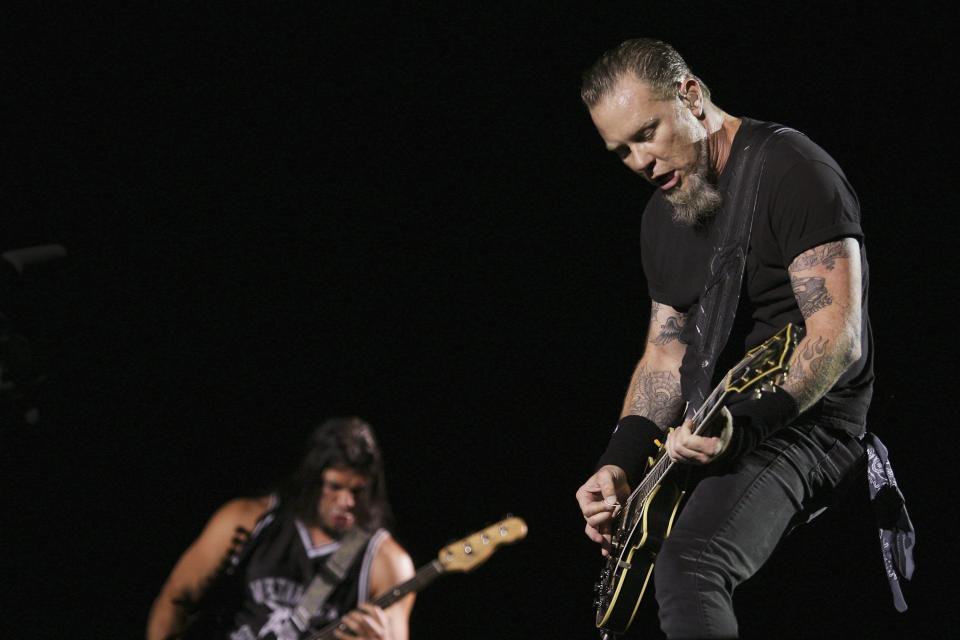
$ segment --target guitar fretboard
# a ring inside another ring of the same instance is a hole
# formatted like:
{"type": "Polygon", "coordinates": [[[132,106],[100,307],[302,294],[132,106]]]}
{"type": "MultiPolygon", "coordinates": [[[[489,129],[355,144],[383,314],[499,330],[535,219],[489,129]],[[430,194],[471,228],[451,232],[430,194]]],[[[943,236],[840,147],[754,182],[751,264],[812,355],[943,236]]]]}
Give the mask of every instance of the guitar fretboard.
{"type": "MultiPolygon", "coordinates": [[[[397,585],[392,589],[371,602],[376,606],[384,609],[410,593],[419,591],[427,586],[445,572],[440,559],[436,559],[420,568],[413,577],[406,581],[397,585]]],[[[337,620],[313,635],[307,636],[306,640],[328,640],[334,638],[333,633],[341,622],[337,620]]]]}
{"type": "MultiPolygon", "coordinates": [[[[728,385],[731,379],[751,372],[752,363],[756,360],[753,350],[728,372],[721,383],[715,387],[699,409],[695,413],[692,418],[693,424],[692,432],[696,435],[700,435],[705,426],[710,422],[728,394],[728,385]]],[[[633,504],[641,504],[661,482],[666,474],[672,469],[675,462],[663,454],[632,493],[625,506],[625,513],[632,513],[629,524],[631,532],[639,523],[642,513],[632,509],[633,504]]],[[[782,364],[791,352],[796,343],[798,331],[792,330],[792,325],[788,325],[781,333],[767,341],[759,350],[768,344],[776,341],[780,335],[785,335],[786,346],[781,349],[780,361],[776,366],[769,369],[764,375],[782,368],[782,364]]],[[[759,375],[751,383],[763,377],[759,375]]]]}
{"type": "Polygon", "coordinates": [[[419,569],[416,573],[414,577],[394,587],[393,589],[376,599],[373,604],[381,608],[387,608],[401,598],[410,593],[418,591],[425,587],[431,583],[444,572],[443,567],[439,560],[435,560],[419,569]]]}
{"type": "MultiPolygon", "coordinates": [[[[661,482],[664,476],[673,468],[674,461],[664,454],[654,465],[628,499],[627,509],[633,504],[642,502],[661,482]]],[[[692,430],[695,435],[700,435],[703,429],[711,420],[727,395],[726,385],[722,383],[715,388],[697,411],[692,418],[693,424],[692,430]]],[[[634,513],[630,528],[632,529],[639,523],[640,513],[634,513]]]]}

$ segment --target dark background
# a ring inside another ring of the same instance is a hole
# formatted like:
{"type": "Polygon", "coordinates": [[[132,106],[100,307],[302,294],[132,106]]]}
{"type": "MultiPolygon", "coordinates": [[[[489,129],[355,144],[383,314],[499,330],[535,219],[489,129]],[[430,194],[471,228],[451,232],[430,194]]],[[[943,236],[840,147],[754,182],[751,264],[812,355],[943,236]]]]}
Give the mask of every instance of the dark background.
{"type": "MultiPolygon", "coordinates": [[[[789,7],[644,3],[557,9],[496,5],[438,8],[387,3],[338,10],[273,3],[219,10],[187,3],[154,3],[117,10],[35,7],[4,19],[0,210],[2,250],[55,242],[68,247],[68,258],[4,281],[0,311],[29,343],[35,372],[21,368],[23,398],[4,397],[0,622],[14,638],[141,637],[150,603],[175,560],[222,501],[265,489],[295,461],[309,426],[331,415],[357,414],[374,423],[384,446],[398,538],[421,566],[447,542],[511,513],[527,519],[530,535],[470,575],[450,575],[421,595],[411,620],[414,638],[592,638],[591,589],[601,558],[585,537],[573,495],[603,448],[643,341],[648,312],[638,250],[640,212],[650,190],[605,151],[578,99],[579,74],[604,50],[631,36],[652,35],[675,44],[727,112],[786,123],[807,133],[836,157],[860,195],[872,271],[871,311],[878,350],[871,427],[887,444],[918,532],[917,573],[905,589],[910,611],[893,611],[868,510],[860,494],[785,541],[783,550],[736,596],[744,637],[957,637],[955,581],[954,338],[945,310],[952,303],[956,109],[950,11],[928,2],[900,10],[840,8],[828,3],[789,7]],[[18,416],[30,405],[39,408],[39,423],[23,425],[18,416]]],[[[636,628],[657,638],[654,607],[647,605],[636,628]]]]}

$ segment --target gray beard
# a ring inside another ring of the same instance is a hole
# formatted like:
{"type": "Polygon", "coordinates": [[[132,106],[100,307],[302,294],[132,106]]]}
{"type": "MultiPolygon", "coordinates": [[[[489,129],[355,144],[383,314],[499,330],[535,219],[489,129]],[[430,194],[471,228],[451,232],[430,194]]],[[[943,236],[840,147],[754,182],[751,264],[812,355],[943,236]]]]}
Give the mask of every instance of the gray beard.
{"type": "Polygon", "coordinates": [[[665,196],[667,200],[673,207],[673,220],[681,225],[690,226],[701,225],[711,218],[719,209],[723,202],[722,195],[707,175],[709,166],[706,143],[700,147],[698,168],[697,172],[687,177],[686,189],[676,191],[665,196]]]}

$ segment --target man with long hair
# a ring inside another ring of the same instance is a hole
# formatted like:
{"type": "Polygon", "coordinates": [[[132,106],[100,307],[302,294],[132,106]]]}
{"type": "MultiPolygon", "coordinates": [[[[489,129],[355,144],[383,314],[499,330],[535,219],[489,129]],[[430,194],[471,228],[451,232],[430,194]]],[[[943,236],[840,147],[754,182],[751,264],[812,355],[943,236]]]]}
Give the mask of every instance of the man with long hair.
{"type": "Polygon", "coordinates": [[[309,622],[309,629],[318,629],[342,617],[335,637],[386,640],[406,640],[414,597],[412,593],[385,610],[368,602],[415,575],[413,564],[407,552],[382,528],[390,524],[391,511],[387,500],[381,453],[370,425],[355,417],[329,419],[311,434],[308,451],[299,467],[275,494],[230,500],[214,514],[199,537],[180,558],[151,608],[147,631],[148,640],[176,637],[188,629],[191,610],[200,605],[230,608],[218,615],[224,619],[220,637],[240,640],[296,634],[290,620],[312,580],[323,571],[349,533],[362,530],[366,541],[353,556],[351,565],[309,622]],[[232,579],[224,579],[224,570],[231,567],[232,579]]]}

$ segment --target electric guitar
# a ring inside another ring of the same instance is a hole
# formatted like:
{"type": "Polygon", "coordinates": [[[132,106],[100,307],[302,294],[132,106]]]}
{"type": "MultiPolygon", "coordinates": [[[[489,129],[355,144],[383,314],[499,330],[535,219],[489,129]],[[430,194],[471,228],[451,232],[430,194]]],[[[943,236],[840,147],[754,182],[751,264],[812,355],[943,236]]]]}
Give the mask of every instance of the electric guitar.
{"type": "MultiPolygon", "coordinates": [[[[527,533],[527,524],[520,517],[509,517],[469,536],[448,545],[441,549],[436,559],[418,569],[414,577],[396,586],[372,602],[376,606],[385,609],[410,593],[419,591],[431,583],[442,574],[453,572],[469,572],[487,560],[500,545],[512,543],[524,538],[527,533]]],[[[333,640],[335,631],[347,629],[340,618],[314,634],[305,636],[305,640],[333,640]]]]}
{"type": "MultiPolygon", "coordinates": [[[[669,535],[686,493],[670,478],[665,478],[674,464],[662,448],[656,459],[649,459],[647,473],[628,499],[614,522],[610,552],[595,588],[596,627],[603,631],[605,639],[624,632],[630,627],[653,573],[655,557],[663,542],[669,535]]],[[[789,323],[771,338],[748,352],[724,377],[693,416],[693,433],[704,436],[713,425],[713,420],[729,394],[751,391],[758,397],[765,392],[778,392],[773,385],[780,383],[788,371],[788,361],[799,339],[799,329],[789,323]]]]}

